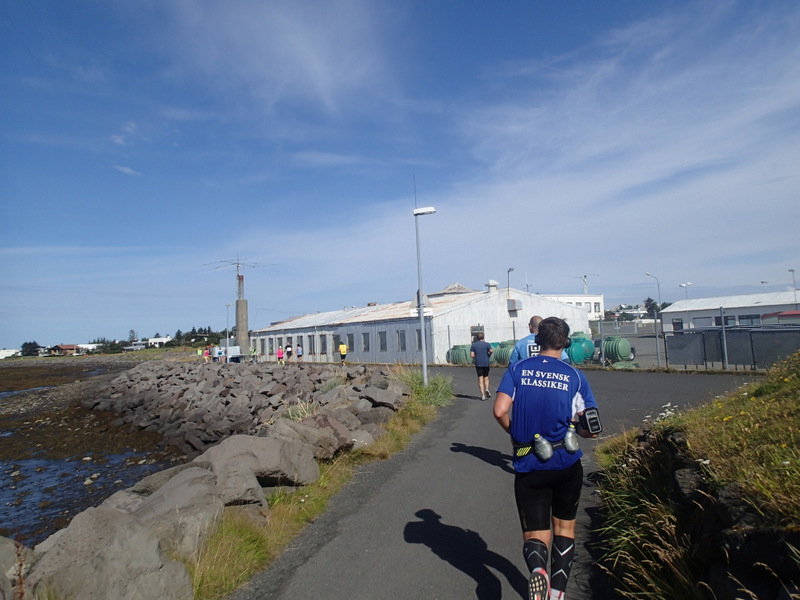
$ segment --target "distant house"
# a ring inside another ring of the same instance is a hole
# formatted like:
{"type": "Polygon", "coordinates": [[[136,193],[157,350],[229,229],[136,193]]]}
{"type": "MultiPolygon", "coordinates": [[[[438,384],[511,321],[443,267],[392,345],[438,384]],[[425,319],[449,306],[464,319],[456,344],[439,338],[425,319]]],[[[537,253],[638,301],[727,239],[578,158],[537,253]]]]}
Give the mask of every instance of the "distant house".
{"type": "Polygon", "coordinates": [[[123,347],[123,351],[132,351],[143,350],[146,346],[145,342],[137,341],[129,343],[131,344],[123,347]]]}
{"type": "Polygon", "coordinates": [[[149,338],[147,341],[147,347],[155,347],[157,348],[162,347],[168,342],[172,340],[171,336],[164,337],[159,337],[149,338]]]}
{"type": "Polygon", "coordinates": [[[746,327],[797,322],[797,294],[793,290],[767,293],[681,300],[674,303],[660,312],[665,331],[680,331],[688,329],[718,327],[723,324],[727,327],[739,326],[746,327]]]}
{"type": "Polygon", "coordinates": [[[604,296],[601,294],[590,294],[580,294],[570,295],[564,294],[560,295],[542,294],[543,297],[561,302],[578,307],[581,307],[586,310],[589,321],[596,321],[602,319],[605,313],[604,296]]]}
{"type": "Polygon", "coordinates": [[[70,356],[78,354],[79,349],[78,345],[74,344],[60,344],[62,345],[57,345],[50,348],[50,354],[54,356],[70,356]]]}
{"type": "Polygon", "coordinates": [[[0,352],[0,360],[12,357],[21,355],[21,349],[2,349],[0,352]]]}

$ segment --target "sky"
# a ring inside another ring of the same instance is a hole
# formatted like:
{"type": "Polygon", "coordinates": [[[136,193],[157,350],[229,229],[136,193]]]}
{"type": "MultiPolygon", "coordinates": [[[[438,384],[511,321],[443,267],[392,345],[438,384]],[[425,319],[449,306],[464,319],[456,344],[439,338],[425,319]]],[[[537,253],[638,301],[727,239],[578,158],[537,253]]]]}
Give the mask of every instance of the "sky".
{"type": "Polygon", "coordinates": [[[253,330],[298,314],[412,299],[418,286],[414,207],[435,206],[436,214],[418,217],[423,289],[431,293],[454,283],[481,290],[489,280],[546,295],[589,292],[604,294],[606,306],[697,297],[789,290],[800,259],[800,6],[794,0],[697,2],[474,0],[193,0],[110,2],[106,0],[9,0],[0,4],[0,348],[17,348],[27,340],[46,345],[161,335],[207,326],[218,331],[235,322],[238,262],[253,330]]]}

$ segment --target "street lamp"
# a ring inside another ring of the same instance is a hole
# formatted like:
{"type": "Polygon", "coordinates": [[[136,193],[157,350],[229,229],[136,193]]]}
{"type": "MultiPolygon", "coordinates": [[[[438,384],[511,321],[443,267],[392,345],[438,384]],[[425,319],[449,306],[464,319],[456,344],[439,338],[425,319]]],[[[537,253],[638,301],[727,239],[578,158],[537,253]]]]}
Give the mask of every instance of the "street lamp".
{"type": "Polygon", "coordinates": [[[229,354],[229,309],[232,305],[232,303],[226,303],[226,330],[225,351],[226,363],[228,362],[229,354]]]}
{"type": "Polygon", "coordinates": [[[654,325],[656,337],[657,362],[657,366],[661,367],[660,358],[660,350],[658,330],[657,322],[658,318],[658,312],[660,311],[661,307],[660,283],[657,277],[653,275],[649,272],[646,272],[646,275],[655,279],[657,283],[658,295],[658,310],[654,315],[654,325]]]}
{"type": "Polygon", "coordinates": [[[510,298],[510,273],[515,269],[512,267],[507,269],[507,297],[510,298]]]}
{"type": "Polygon", "coordinates": [[[798,310],[797,295],[797,293],[795,281],[795,269],[788,269],[792,276],[792,287],[794,295],[794,298],[795,310],[798,310]]]}
{"type": "Polygon", "coordinates": [[[682,283],[678,286],[684,288],[685,294],[685,299],[688,299],[688,287],[692,285],[692,282],[685,282],[687,283],[682,283]]]}
{"type": "Polygon", "coordinates": [[[422,354],[423,383],[426,388],[428,385],[426,337],[423,307],[422,277],[421,262],[419,227],[419,216],[433,214],[437,211],[430,205],[429,207],[415,208],[413,212],[415,219],[417,260],[418,280],[418,310],[420,322],[422,354]]]}

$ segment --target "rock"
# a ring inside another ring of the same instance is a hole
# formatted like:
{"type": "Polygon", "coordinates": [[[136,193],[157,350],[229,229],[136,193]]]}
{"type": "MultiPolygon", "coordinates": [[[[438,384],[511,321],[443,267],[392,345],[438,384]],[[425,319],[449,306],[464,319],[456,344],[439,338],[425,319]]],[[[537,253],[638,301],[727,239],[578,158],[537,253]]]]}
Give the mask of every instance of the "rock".
{"type": "Polygon", "coordinates": [[[60,597],[76,600],[149,600],[156,598],[168,598],[178,600],[189,600],[193,598],[192,583],[188,572],[182,564],[171,560],[161,550],[156,536],[131,515],[109,508],[98,507],[89,509],[77,515],[51,548],[41,557],[28,577],[26,585],[35,590],[52,592],[60,597]]]}
{"type": "Polygon", "coordinates": [[[12,585],[18,585],[17,579],[20,574],[25,577],[29,571],[31,563],[33,559],[33,554],[30,549],[8,538],[0,537],[0,598],[12,599],[12,585]]]}
{"type": "Polygon", "coordinates": [[[156,534],[163,547],[175,552],[183,558],[189,558],[193,556],[206,539],[214,530],[222,514],[223,502],[216,488],[217,476],[209,470],[198,467],[192,467],[179,472],[140,504],[132,513],[138,520],[156,534]]]}
{"type": "Polygon", "coordinates": [[[314,457],[319,460],[327,460],[333,457],[340,447],[337,437],[330,431],[287,419],[281,417],[269,429],[267,436],[306,444],[311,447],[314,457]]]}
{"type": "Polygon", "coordinates": [[[353,446],[353,441],[349,430],[340,422],[328,414],[318,414],[303,419],[302,423],[313,427],[331,432],[336,438],[338,447],[337,451],[349,449],[353,446]]]}
{"type": "Polygon", "coordinates": [[[351,436],[353,441],[353,448],[354,450],[367,447],[373,444],[375,440],[372,435],[368,432],[364,430],[360,429],[351,432],[351,436]]]}
{"type": "Polygon", "coordinates": [[[298,442],[267,437],[260,437],[241,435],[235,435],[224,440],[217,445],[209,449],[196,459],[211,462],[214,473],[222,473],[228,462],[243,462],[252,470],[262,487],[267,487],[289,483],[296,485],[306,485],[318,480],[320,473],[310,448],[298,442]]]}
{"type": "Polygon", "coordinates": [[[381,407],[387,407],[395,411],[400,410],[407,400],[402,394],[395,390],[383,389],[373,386],[369,386],[360,393],[362,397],[370,401],[374,406],[381,407]]]}

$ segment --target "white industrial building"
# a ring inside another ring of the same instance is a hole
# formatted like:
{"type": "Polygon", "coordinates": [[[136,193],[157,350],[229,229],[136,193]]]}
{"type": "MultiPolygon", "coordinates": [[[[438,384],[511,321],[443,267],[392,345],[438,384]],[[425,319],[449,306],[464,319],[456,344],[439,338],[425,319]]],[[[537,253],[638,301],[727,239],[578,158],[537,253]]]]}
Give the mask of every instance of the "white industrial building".
{"type": "Polygon", "coordinates": [[[542,295],[543,297],[548,298],[571,305],[583,308],[587,313],[589,321],[595,321],[603,319],[605,313],[604,298],[602,294],[586,294],[562,295],[542,295]]]}
{"type": "Polygon", "coordinates": [[[660,312],[665,332],[676,332],[688,329],[696,329],[718,327],[724,322],[724,326],[757,326],[773,324],[800,323],[797,291],[788,291],[719,297],[690,299],[675,302],[660,312]]]}
{"type": "MultiPolygon", "coordinates": [[[[413,364],[421,362],[421,333],[416,298],[406,301],[388,304],[371,303],[366,306],[300,316],[251,332],[251,342],[260,356],[275,361],[277,346],[303,346],[303,361],[326,362],[338,361],[338,346],[341,339],[348,345],[347,362],[372,363],[398,363],[413,364]]],[[[584,305],[578,306],[560,302],[550,297],[508,288],[498,289],[498,282],[489,281],[484,291],[472,290],[455,283],[441,291],[423,296],[426,345],[426,353],[431,364],[446,364],[448,350],[457,345],[470,344],[476,331],[483,331],[487,342],[498,342],[521,338],[529,334],[528,320],[535,315],[560,317],[567,321],[573,333],[589,331],[589,312],[584,305]]]]}

